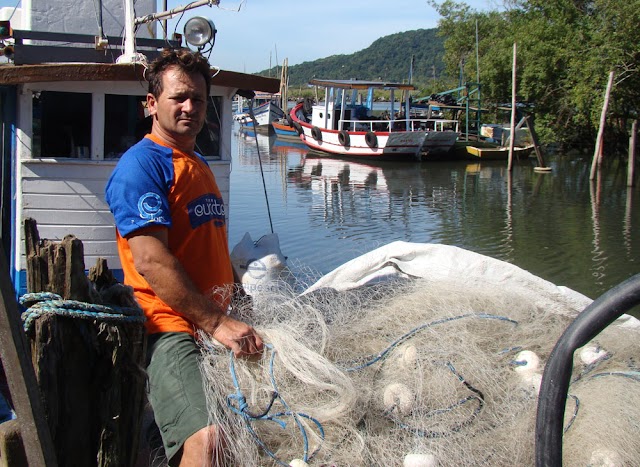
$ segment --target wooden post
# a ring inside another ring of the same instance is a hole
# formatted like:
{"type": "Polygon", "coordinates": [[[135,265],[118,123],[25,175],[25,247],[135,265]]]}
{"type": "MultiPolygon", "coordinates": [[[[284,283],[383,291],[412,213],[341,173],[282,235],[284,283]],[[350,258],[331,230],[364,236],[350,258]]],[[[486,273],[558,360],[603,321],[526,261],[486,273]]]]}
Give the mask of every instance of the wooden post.
{"type": "Polygon", "coordinates": [[[2,296],[0,303],[0,349],[2,353],[2,360],[20,428],[20,432],[29,466],[34,467],[57,466],[51,435],[45,417],[40,394],[31,360],[31,353],[20,320],[19,312],[5,256],[0,252],[0,289],[2,296]]]}
{"type": "Polygon", "coordinates": [[[627,186],[630,187],[634,185],[634,178],[635,156],[636,143],[637,135],[637,130],[638,122],[639,121],[635,120],[632,125],[629,147],[628,165],[628,169],[627,186]]]}
{"type": "Polygon", "coordinates": [[[538,163],[538,171],[549,171],[550,169],[546,165],[538,140],[537,134],[534,128],[533,122],[531,121],[531,117],[527,115],[525,118],[526,124],[529,129],[531,136],[538,163]]]}
{"type": "MultiPolygon", "coordinates": [[[[29,331],[33,369],[35,376],[34,388],[39,388],[57,460],[61,465],[106,466],[132,466],[137,457],[140,426],[142,421],[145,379],[144,368],[146,343],[143,323],[122,320],[117,322],[98,319],[82,319],[56,314],[45,314],[35,320],[29,331]]],[[[89,286],[89,280],[85,274],[82,242],[70,234],[58,243],[39,239],[35,220],[29,219],[25,224],[25,241],[27,249],[27,275],[30,292],[53,292],[65,298],[93,304],[102,304],[103,297],[110,296],[108,304],[130,306],[134,303],[118,303],[112,297],[114,281],[104,262],[99,260],[96,268],[89,273],[94,279],[95,288],[89,286]]]]}
{"type": "Polygon", "coordinates": [[[508,170],[511,171],[512,170],[515,136],[516,103],[516,63],[517,49],[517,45],[514,41],[513,50],[513,56],[512,79],[512,103],[510,129],[510,135],[508,159],[508,170]]]}
{"type": "Polygon", "coordinates": [[[608,107],[610,95],[613,83],[614,72],[612,70],[609,75],[608,85],[607,86],[601,115],[599,128],[594,153],[590,176],[590,180],[594,180],[596,174],[596,170],[600,168],[602,160],[603,144],[603,136],[606,119],[606,114],[608,107]]]}

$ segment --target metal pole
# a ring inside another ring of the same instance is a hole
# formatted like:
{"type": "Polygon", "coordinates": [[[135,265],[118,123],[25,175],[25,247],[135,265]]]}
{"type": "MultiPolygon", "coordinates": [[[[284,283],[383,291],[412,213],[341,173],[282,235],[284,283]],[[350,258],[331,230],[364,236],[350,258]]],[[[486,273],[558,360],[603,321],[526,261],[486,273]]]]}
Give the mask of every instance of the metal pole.
{"type": "Polygon", "coordinates": [[[180,6],[168,11],[161,12],[152,14],[142,17],[135,18],[134,23],[136,26],[145,23],[153,21],[164,18],[170,17],[176,14],[206,5],[213,6],[219,5],[219,0],[199,0],[189,4],[185,6],[180,6]]]}
{"type": "MultiPolygon", "coordinates": [[[[163,19],[161,23],[162,25],[163,33],[163,37],[166,41],[167,39],[167,20],[165,19],[163,19]]],[[[167,0],[163,0],[162,3],[162,10],[165,11],[168,9],[167,0]]]]}

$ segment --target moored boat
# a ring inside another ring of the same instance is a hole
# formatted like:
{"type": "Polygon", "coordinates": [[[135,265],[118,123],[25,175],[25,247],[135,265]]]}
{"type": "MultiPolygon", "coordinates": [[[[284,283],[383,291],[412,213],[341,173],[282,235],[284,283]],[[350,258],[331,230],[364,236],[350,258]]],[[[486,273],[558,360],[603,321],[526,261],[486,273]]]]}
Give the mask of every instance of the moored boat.
{"type": "Polygon", "coordinates": [[[300,140],[299,135],[295,128],[289,124],[289,122],[286,118],[282,118],[272,122],[273,128],[278,138],[285,139],[289,139],[298,141],[300,140]]]}
{"type": "Polygon", "coordinates": [[[280,98],[278,93],[257,93],[253,99],[254,108],[248,107],[246,111],[242,111],[242,113],[234,115],[234,119],[238,121],[243,129],[255,129],[257,132],[269,134],[274,132],[273,122],[285,116],[284,111],[280,108],[279,103],[280,98]]]}
{"type": "Polygon", "coordinates": [[[323,104],[313,104],[309,99],[296,105],[290,112],[293,124],[302,139],[310,149],[327,155],[366,158],[407,158],[416,159],[433,158],[445,155],[451,150],[458,136],[458,122],[453,120],[412,117],[410,112],[396,115],[394,107],[395,91],[405,92],[405,107],[410,109],[409,92],[415,88],[408,84],[374,81],[352,80],[335,80],[313,79],[310,84],[325,87],[325,100],[323,104]],[[391,95],[389,110],[379,116],[373,113],[373,93],[374,89],[389,90],[391,95]],[[367,93],[366,104],[358,104],[358,94],[361,90],[367,93]],[[350,90],[352,95],[346,96],[350,90]]]}
{"type": "MultiPolygon", "coordinates": [[[[470,141],[457,141],[452,151],[457,158],[477,160],[477,159],[488,160],[507,160],[509,153],[509,147],[492,142],[479,140],[479,141],[470,140],[470,141]]],[[[514,146],[513,151],[514,157],[518,159],[528,158],[533,152],[534,146],[530,144],[525,146],[514,146]]]]}
{"type": "MultiPolygon", "coordinates": [[[[146,60],[151,60],[167,43],[165,39],[137,38],[132,61],[115,63],[122,54],[121,24],[109,24],[105,19],[104,43],[97,41],[93,16],[69,23],[78,28],[64,32],[54,29],[64,23],[64,14],[52,0],[51,14],[46,19],[29,10],[22,12],[23,25],[37,25],[39,30],[24,30],[17,24],[12,25],[13,35],[4,42],[13,42],[14,51],[12,61],[0,65],[0,94],[4,135],[2,149],[5,168],[2,173],[2,240],[11,270],[12,281],[16,292],[23,293],[26,286],[26,261],[22,229],[26,217],[37,220],[41,237],[58,241],[71,232],[83,241],[85,258],[89,266],[99,258],[105,258],[115,275],[121,277],[120,262],[117,252],[113,218],[104,199],[104,187],[120,156],[144,134],[150,123],[145,111],[147,85],[144,72],[146,60]],[[47,41],[40,44],[29,42],[34,40],[47,41]]],[[[229,204],[230,152],[232,120],[232,99],[238,90],[277,92],[280,80],[212,68],[212,81],[206,125],[197,141],[197,150],[204,156],[215,175],[225,203],[229,204]]],[[[101,4],[108,18],[123,18],[123,7],[120,1],[104,0],[101,4]]],[[[138,13],[153,14],[155,2],[138,1],[138,13]]],[[[171,42],[176,48],[181,43],[171,42]]]]}

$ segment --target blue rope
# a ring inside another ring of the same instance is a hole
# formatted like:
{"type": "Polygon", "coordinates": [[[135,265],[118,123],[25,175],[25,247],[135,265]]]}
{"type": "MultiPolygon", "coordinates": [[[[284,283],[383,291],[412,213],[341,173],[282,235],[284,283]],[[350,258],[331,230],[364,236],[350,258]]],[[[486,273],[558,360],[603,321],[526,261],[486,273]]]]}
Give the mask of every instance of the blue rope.
{"type": "Polygon", "coordinates": [[[574,400],[575,406],[574,404],[574,409],[571,417],[567,425],[563,430],[563,433],[565,433],[570,429],[577,417],[579,411],[580,405],[580,399],[576,396],[571,394],[567,395],[574,400]]]}
{"type": "Polygon", "coordinates": [[[457,320],[469,318],[489,319],[505,321],[517,326],[518,322],[509,318],[501,316],[484,313],[473,313],[471,314],[461,315],[453,317],[439,319],[419,326],[411,330],[393,342],[385,349],[381,352],[375,355],[371,355],[364,357],[365,363],[349,368],[344,368],[345,371],[349,372],[358,371],[385,359],[391,350],[407,340],[420,331],[441,324],[457,320]]]}
{"type": "Polygon", "coordinates": [[[321,423],[316,419],[303,413],[297,413],[292,411],[280,394],[274,376],[274,364],[276,352],[271,345],[267,344],[266,347],[272,351],[270,359],[269,374],[270,372],[270,381],[273,388],[270,401],[265,409],[259,414],[252,413],[249,409],[248,404],[239,384],[235,368],[233,352],[229,351],[229,367],[231,376],[235,390],[235,394],[231,394],[227,396],[227,404],[230,410],[237,415],[241,416],[245,422],[246,427],[256,442],[264,451],[268,455],[280,465],[287,466],[290,464],[281,461],[263,442],[250,424],[255,421],[269,421],[277,423],[282,429],[286,428],[286,422],[280,419],[283,417],[293,417],[302,437],[304,446],[304,451],[303,460],[307,462],[315,456],[319,450],[321,445],[309,455],[309,443],[306,429],[299,418],[304,418],[313,422],[318,429],[321,439],[324,440],[325,433],[321,423]],[[269,414],[276,400],[285,408],[285,411],[269,414]]]}
{"type": "Polygon", "coordinates": [[[109,306],[89,303],[72,300],[63,300],[61,296],[51,293],[30,293],[22,296],[19,300],[20,304],[29,308],[21,315],[24,330],[28,333],[31,329],[36,319],[45,314],[55,314],[61,316],[91,320],[97,320],[107,322],[144,323],[145,319],[140,308],[109,306]]]}

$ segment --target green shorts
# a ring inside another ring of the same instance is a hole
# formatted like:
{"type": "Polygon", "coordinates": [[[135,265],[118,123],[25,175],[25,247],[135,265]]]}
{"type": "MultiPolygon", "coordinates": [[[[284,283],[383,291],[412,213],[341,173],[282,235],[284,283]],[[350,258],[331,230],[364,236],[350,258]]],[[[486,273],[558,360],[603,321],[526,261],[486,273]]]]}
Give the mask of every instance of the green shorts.
{"type": "Polygon", "coordinates": [[[167,458],[171,465],[171,460],[180,450],[187,439],[201,429],[209,425],[207,407],[202,378],[198,363],[201,356],[200,351],[193,337],[187,333],[177,332],[175,333],[159,333],[148,336],[147,368],[148,378],[148,398],[153,410],[155,420],[161,434],[167,458]]]}

